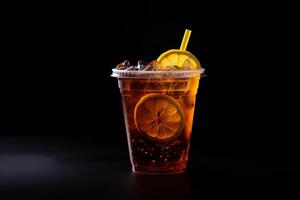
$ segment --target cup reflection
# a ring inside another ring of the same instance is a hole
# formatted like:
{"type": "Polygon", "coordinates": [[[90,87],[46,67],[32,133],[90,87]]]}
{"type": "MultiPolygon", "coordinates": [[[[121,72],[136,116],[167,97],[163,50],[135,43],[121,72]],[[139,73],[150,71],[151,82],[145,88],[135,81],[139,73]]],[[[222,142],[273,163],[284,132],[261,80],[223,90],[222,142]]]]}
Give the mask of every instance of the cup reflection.
{"type": "Polygon", "coordinates": [[[141,199],[145,200],[150,199],[191,199],[193,196],[192,190],[190,186],[189,181],[185,174],[165,175],[152,175],[132,173],[130,176],[130,183],[128,184],[130,193],[130,199],[141,199]]]}

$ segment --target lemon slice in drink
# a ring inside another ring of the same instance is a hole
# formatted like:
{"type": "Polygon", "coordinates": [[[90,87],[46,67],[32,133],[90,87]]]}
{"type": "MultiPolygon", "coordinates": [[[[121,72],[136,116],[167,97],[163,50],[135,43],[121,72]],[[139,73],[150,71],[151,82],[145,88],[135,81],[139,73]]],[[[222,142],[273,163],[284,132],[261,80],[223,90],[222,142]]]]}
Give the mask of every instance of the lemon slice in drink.
{"type": "Polygon", "coordinates": [[[180,70],[181,67],[184,71],[184,69],[195,70],[200,70],[201,68],[201,66],[199,60],[191,53],[187,51],[174,49],[168,50],[170,51],[165,52],[159,56],[157,60],[160,64],[160,69],[158,70],[168,70],[169,67],[176,66],[180,70]]]}
{"type": "Polygon", "coordinates": [[[178,137],[181,133],[184,127],[184,113],[180,105],[173,97],[161,94],[148,94],[141,98],[137,104],[134,111],[134,116],[135,124],[138,130],[147,138],[153,141],[162,142],[172,141],[178,137]]]}

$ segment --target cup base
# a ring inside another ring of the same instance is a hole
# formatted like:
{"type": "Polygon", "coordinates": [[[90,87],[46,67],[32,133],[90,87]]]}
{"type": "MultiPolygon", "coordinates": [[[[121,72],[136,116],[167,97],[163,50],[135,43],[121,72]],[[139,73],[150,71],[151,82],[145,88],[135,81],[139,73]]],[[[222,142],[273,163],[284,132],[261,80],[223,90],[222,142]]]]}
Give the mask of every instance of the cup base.
{"type": "Polygon", "coordinates": [[[167,175],[183,173],[186,171],[186,168],[174,169],[164,169],[149,167],[144,167],[138,166],[140,167],[133,166],[132,168],[132,172],[140,174],[144,174],[157,175],[167,175]]]}

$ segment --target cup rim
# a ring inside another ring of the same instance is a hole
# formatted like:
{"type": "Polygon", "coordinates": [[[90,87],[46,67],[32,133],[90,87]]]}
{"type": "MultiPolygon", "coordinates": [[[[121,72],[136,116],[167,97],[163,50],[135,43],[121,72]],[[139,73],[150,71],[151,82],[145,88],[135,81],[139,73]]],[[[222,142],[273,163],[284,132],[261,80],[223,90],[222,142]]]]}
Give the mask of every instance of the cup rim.
{"type": "MultiPolygon", "coordinates": [[[[115,68],[112,69],[113,74],[110,76],[115,77],[120,77],[124,78],[129,77],[135,77],[135,75],[145,75],[145,77],[148,77],[152,75],[165,75],[169,77],[171,75],[173,75],[175,77],[189,77],[193,75],[198,74],[200,75],[204,73],[205,69],[203,68],[202,68],[199,70],[187,70],[169,71],[133,71],[119,70],[115,68]]],[[[139,78],[142,78],[144,76],[139,76],[139,78]]],[[[160,76],[160,78],[164,78],[162,77],[160,76]]],[[[137,76],[136,78],[138,78],[137,76]]]]}

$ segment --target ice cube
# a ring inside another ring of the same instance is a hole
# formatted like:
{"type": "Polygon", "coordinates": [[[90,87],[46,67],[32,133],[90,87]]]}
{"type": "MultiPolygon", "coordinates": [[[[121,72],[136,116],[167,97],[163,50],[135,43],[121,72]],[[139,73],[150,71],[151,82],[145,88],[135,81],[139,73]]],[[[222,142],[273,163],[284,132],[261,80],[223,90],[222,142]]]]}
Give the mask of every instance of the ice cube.
{"type": "Polygon", "coordinates": [[[128,60],[123,61],[122,63],[118,64],[116,68],[119,70],[124,70],[130,67],[130,64],[128,60]]]}
{"type": "Polygon", "coordinates": [[[185,70],[191,70],[193,65],[192,64],[189,60],[190,59],[185,59],[185,60],[182,65],[182,68],[180,69],[185,70]]]}
{"type": "Polygon", "coordinates": [[[142,70],[145,71],[155,71],[153,67],[148,65],[142,70]]]}
{"type": "Polygon", "coordinates": [[[184,79],[181,80],[183,81],[174,82],[172,83],[171,88],[174,90],[181,90],[179,91],[185,90],[187,89],[188,81],[184,79]]]}
{"type": "Polygon", "coordinates": [[[139,60],[137,66],[138,69],[140,70],[144,70],[144,69],[146,65],[146,64],[143,60],[139,60]]]}
{"type": "Polygon", "coordinates": [[[168,71],[172,71],[181,70],[181,68],[175,65],[171,66],[167,66],[166,69],[168,71]]]}
{"type": "Polygon", "coordinates": [[[138,70],[135,66],[131,66],[125,69],[127,71],[137,71],[138,70]]]}
{"type": "Polygon", "coordinates": [[[143,70],[146,71],[155,71],[159,70],[160,66],[160,63],[158,61],[155,60],[151,61],[148,65],[147,64],[143,70]]]}

